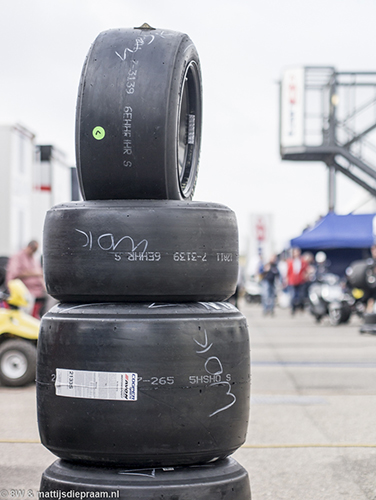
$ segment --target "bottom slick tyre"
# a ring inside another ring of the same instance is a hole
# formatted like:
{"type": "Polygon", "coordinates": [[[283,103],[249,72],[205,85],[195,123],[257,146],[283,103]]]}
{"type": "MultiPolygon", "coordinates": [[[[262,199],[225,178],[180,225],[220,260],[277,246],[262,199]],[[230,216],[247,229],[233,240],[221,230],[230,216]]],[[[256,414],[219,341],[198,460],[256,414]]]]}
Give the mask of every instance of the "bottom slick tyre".
{"type": "Polygon", "coordinates": [[[40,491],[46,495],[61,491],[61,499],[73,494],[75,498],[92,498],[97,494],[104,498],[135,500],[154,500],[158,499],[169,500],[251,500],[250,486],[247,471],[233,459],[229,458],[206,465],[149,469],[132,469],[87,467],[59,460],[52,464],[42,475],[40,491]]]}
{"type": "Polygon", "coordinates": [[[244,443],[248,426],[250,397],[250,358],[249,337],[245,317],[229,303],[145,304],[103,304],[86,305],[59,304],[43,316],[38,344],[37,383],[38,424],[42,443],[58,457],[69,460],[100,464],[119,464],[131,467],[185,465],[204,463],[230,455],[244,443]]]}

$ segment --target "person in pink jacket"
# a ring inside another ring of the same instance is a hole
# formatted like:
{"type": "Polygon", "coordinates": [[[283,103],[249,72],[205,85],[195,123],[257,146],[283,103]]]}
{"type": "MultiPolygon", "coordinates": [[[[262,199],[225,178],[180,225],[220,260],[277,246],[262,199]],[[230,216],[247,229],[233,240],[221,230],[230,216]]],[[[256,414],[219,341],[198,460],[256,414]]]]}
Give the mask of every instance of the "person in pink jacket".
{"type": "Polygon", "coordinates": [[[304,285],[306,281],[307,267],[308,265],[306,260],[301,257],[301,252],[299,248],[292,248],[292,258],[287,260],[287,280],[288,286],[293,290],[291,301],[291,311],[294,315],[297,308],[304,310],[304,285]]]}
{"type": "Polygon", "coordinates": [[[25,285],[35,300],[33,315],[38,318],[41,317],[46,298],[46,290],[44,281],[42,268],[40,264],[35,258],[35,254],[38,249],[38,242],[35,240],[31,240],[26,247],[17,253],[10,257],[7,266],[6,282],[13,279],[20,279],[25,285]]]}

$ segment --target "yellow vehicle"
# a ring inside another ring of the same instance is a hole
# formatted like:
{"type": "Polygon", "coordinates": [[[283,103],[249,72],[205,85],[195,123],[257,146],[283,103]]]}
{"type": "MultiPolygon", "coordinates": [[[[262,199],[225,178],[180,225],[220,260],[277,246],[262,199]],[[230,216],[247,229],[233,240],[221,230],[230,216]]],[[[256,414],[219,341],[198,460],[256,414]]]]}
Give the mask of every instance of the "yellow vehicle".
{"type": "Polygon", "coordinates": [[[0,292],[0,383],[3,385],[16,387],[28,384],[35,380],[37,350],[36,348],[40,325],[40,321],[28,314],[25,309],[29,308],[32,301],[29,291],[21,280],[17,279],[8,282],[7,290],[0,292]]]}

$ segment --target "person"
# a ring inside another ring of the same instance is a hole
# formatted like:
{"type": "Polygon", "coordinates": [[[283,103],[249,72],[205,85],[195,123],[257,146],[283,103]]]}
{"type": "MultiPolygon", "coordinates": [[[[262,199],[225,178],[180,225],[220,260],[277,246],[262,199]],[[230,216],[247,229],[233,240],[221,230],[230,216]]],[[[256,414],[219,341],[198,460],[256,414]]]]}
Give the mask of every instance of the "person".
{"type": "Polygon", "coordinates": [[[233,295],[227,299],[227,302],[229,302],[238,308],[239,306],[239,298],[243,295],[244,291],[244,281],[243,272],[241,268],[239,266],[237,283],[235,291],[233,295]]]}
{"type": "Polygon", "coordinates": [[[46,290],[43,277],[42,267],[35,258],[35,254],[37,251],[39,246],[37,240],[31,240],[27,246],[17,253],[10,257],[7,265],[6,278],[7,283],[13,279],[20,279],[28,289],[35,301],[34,303],[33,316],[39,319],[42,315],[46,300],[46,290]]]}
{"type": "Polygon", "coordinates": [[[278,261],[277,265],[280,277],[280,288],[277,294],[278,304],[282,309],[286,309],[290,307],[291,301],[291,297],[290,288],[287,282],[287,252],[284,250],[278,257],[278,261]]]}
{"type": "Polygon", "coordinates": [[[302,254],[302,259],[305,259],[307,265],[305,273],[305,278],[303,286],[304,290],[303,293],[305,303],[308,301],[309,289],[312,283],[316,281],[316,274],[317,268],[316,268],[314,255],[310,252],[306,252],[302,254]]]}
{"type": "Polygon", "coordinates": [[[304,292],[305,290],[304,285],[306,281],[307,261],[301,257],[301,250],[298,248],[292,248],[292,258],[288,259],[287,264],[287,278],[288,284],[292,290],[291,309],[291,313],[294,315],[297,309],[304,310],[304,292]]]}
{"type": "MultiPolygon", "coordinates": [[[[367,290],[367,292],[366,313],[371,313],[375,312],[375,308],[376,290],[372,289],[373,290],[367,290]]],[[[370,247],[371,257],[370,263],[375,269],[376,265],[376,246],[375,244],[370,247]]]]}
{"type": "Polygon", "coordinates": [[[271,314],[269,315],[274,315],[275,300],[276,292],[276,281],[280,278],[280,274],[277,265],[277,256],[273,255],[269,261],[261,270],[261,278],[262,300],[263,311],[264,315],[271,314]]]}

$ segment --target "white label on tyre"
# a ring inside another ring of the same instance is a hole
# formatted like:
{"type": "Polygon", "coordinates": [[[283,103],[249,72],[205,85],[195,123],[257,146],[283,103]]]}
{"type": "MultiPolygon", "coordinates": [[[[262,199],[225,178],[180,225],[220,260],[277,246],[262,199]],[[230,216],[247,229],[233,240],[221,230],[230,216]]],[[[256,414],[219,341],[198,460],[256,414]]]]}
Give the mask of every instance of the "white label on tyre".
{"type": "Polygon", "coordinates": [[[132,401],[136,401],[137,397],[138,377],[136,373],[118,372],[97,372],[91,371],[63,369],[56,368],[55,390],[56,396],[91,399],[132,401]]]}

